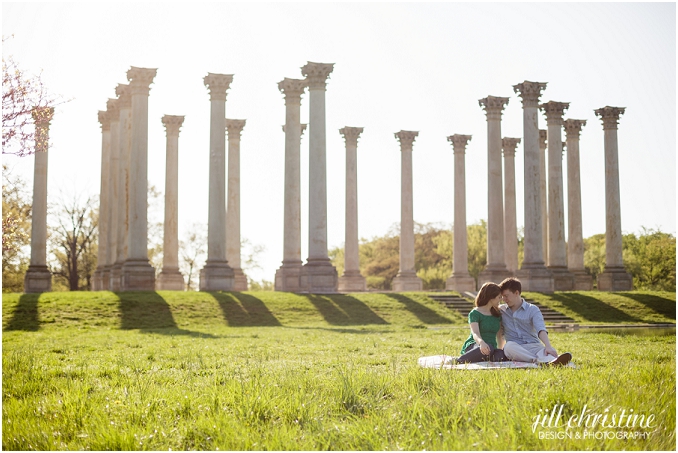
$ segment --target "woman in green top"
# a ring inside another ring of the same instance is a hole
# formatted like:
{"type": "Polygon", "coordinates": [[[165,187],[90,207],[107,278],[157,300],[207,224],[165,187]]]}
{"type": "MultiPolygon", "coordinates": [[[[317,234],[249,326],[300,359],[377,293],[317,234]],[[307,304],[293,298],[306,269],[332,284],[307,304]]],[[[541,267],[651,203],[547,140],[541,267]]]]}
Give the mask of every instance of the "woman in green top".
{"type": "Polygon", "coordinates": [[[497,339],[504,337],[501,328],[501,316],[498,307],[501,300],[501,287],[488,281],[481,288],[475,300],[475,308],[468,314],[468,321],[472,332],[462,347],[461,355],[456,362],[467,363],[485,361],[507,361],[502,349],[498,348],[497,339]]]}

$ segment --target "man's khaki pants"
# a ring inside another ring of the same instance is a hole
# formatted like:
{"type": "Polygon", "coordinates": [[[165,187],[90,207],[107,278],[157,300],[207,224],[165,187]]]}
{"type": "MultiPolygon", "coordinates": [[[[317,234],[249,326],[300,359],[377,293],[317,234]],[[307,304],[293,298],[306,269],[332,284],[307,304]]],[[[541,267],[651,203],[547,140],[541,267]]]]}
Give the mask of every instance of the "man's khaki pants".
{"type": "Polygon", "coordinates": [[[542,343],[519,344],[515,342],[509,341],[504,345],[504,353],[507,358],[514,361],[529,362],[531,363],[536,362],[550,362],[556,358],[556,357],[549,355],[544,352],[545,348],[542,343]]]}

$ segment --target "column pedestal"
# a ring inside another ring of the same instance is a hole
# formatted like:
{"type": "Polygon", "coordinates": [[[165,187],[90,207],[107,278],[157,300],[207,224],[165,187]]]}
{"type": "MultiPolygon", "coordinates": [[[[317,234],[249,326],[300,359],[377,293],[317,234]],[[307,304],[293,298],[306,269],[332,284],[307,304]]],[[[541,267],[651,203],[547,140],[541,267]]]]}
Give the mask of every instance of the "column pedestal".
{"type": "Polygon", "coordinates": [[[338,284],[338,275],[336,269],[329,260],[325,261],[310,261],[302,267],[302,272],[300,278],[300,286],[303,292],[318,294],[329,294],[337,292],[338,284]]]}
{"type": "Polygon", "coordinates": [[[44,266],[38,265],[30,265],[27,270],[24,280],[24,293],[39,293],[51,291],[51,285],[52,275],[45,264],[44,266]]]}
{"type": "Polygon", "coordinates": [[[235,276],[232,268],[226,263],[226,262],[225,261],[211,263],[207,262],[204,268],[200,272],[200,291],[228,291],[232,290],[235,276]]]}
{"type": "Polygon", "coordinates": [[[629,291],[633,290],[633,278],[623,267],[615,268],[606,267],[604,272],[598,275],[598,290],[603,291],[629,291]]]}
{"type": "Polygon", "coordinates": [[[283,262],[282,266],[276,271],[275,278],[275,291],[297,292],[301,291],[300,279],[302,270],[302,264],[300,260],[294,263],[283,262]]]}
{"type": "Polygon", "coordinates": [[[464,276],[463,274],[458,276],[453,273],[446,281],[446,290],[453,290],[461,293],[469,291],[476,291],[476,283],[474,278],[468,274],[464,276]]]}
{"type": "Polygon", "coordinates": [[[341,292],[362,292],[367,290],[366,283],[366,279],[360,273],[360,271],[346,271],[341,276],[338,281],[338,290],[341,292]]]}
{"type": "Polygon", "coordinates": [[[392,290],[397,292],[412,291],[423,291],[423,283],[421,279],[417,276],[415,271],[400,271],[392,281],[392,290]]]}
{"type": "Polygon", "coordinates": [[[174,268],[163,267],[157,279],[156,284],[158,290],[163,290],[184,291],[185,287],[184,277],[180,272],[178,267],[174,268]]]}
{"type": "Polygon", "coordinates": [[[574,275],[574,291],[589,291],[593,290],[593,280],[591,275],[584,270],[573,270],[569,271],[574,275]]]}

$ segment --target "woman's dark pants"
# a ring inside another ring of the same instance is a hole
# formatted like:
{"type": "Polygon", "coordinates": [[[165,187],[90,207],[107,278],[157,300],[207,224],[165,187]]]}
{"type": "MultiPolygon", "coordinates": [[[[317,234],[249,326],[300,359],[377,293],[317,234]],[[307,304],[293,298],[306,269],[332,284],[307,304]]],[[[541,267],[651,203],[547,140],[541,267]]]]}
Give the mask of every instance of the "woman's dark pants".
{"type": "Polygon", "coordinates": [[[470,344],[467,348],[464,354],[457,359],[457,363],[473,363],[487,361],[497,362],[508,361],[502,349],[495,348],[494,346],[488,344],[490,351],[490,355],[484,355],[477,344],[470,344]]]}

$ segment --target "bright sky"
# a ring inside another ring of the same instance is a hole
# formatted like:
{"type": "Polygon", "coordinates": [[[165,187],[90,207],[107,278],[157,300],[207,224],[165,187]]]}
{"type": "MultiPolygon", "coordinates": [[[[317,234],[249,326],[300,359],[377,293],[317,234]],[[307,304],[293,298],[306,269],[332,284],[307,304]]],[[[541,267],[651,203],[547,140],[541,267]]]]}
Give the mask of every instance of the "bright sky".
{"type": "MultiPolygon", "coordinates": [[[[415,3],[324,4],[246,3],[108,3],[47,4],[2,2],[2,35],[15,35],[2,49],[28,71],[39,72],[52,92],[74,100],[58,107],[50,130],[49,193],[98,194],[100,185],[101,132],[97,118],[118,83],[125,83],[129,66],[159,68],[149,98],[149,182],[164,192],[165,134],[160,118],[165,114],[186,115],[179,141],[179,211],[180,239],[194,222],[208,223],[209,95],[202,79],[208,72],[234,74],[226,105],[227,118],[247,119],[241,142],[241,233],[253,243],[267,246],[260,262],[264,269],[251,277],[271,281],[282,260],[285,105],[276,84],[284,78],[303,78],[299,69],[308,61],[336,64],[326,87],[329,247],[341,246],[344,240],[345,148],[339,129],[344,126],[365,127],[358,146],[359,235],[365,238],[383,235],[400,219],[400,150],[393,134],[401,129],[420,131],[413,150],[414,221],[453,223],[453,152],[445,137],[456,133],[474,135],[467,149],[467,223],[487,218],[487,122],[478,100],[489,95],[511,97],[502,119],[502,136],[522,137],[522,104],[511,87],[526,80],[549,83],[541,99],[572,103],[564,118],[586,119],[580,142],[584,238],[605,231],[603,129],[593,110],[607,105],[627,108],[618,130],[623,232],[639,232],[642,225],[676,233],[676,3],[415,3]]],[[[302,141],[302,258],[308,255],[308,141],[305,135],[302,141]]],[[[520,144],[516,152],[518,228],[523,225],[523,150],[520,144]]],[[[2,157],[32,184],[33,158],[2,157]]],[[[308,92],[302,99],[302,123],[308,120],[308,92]]],[[[546,129],[545,116],[540,116],[539,128],[546,129]]]]}

